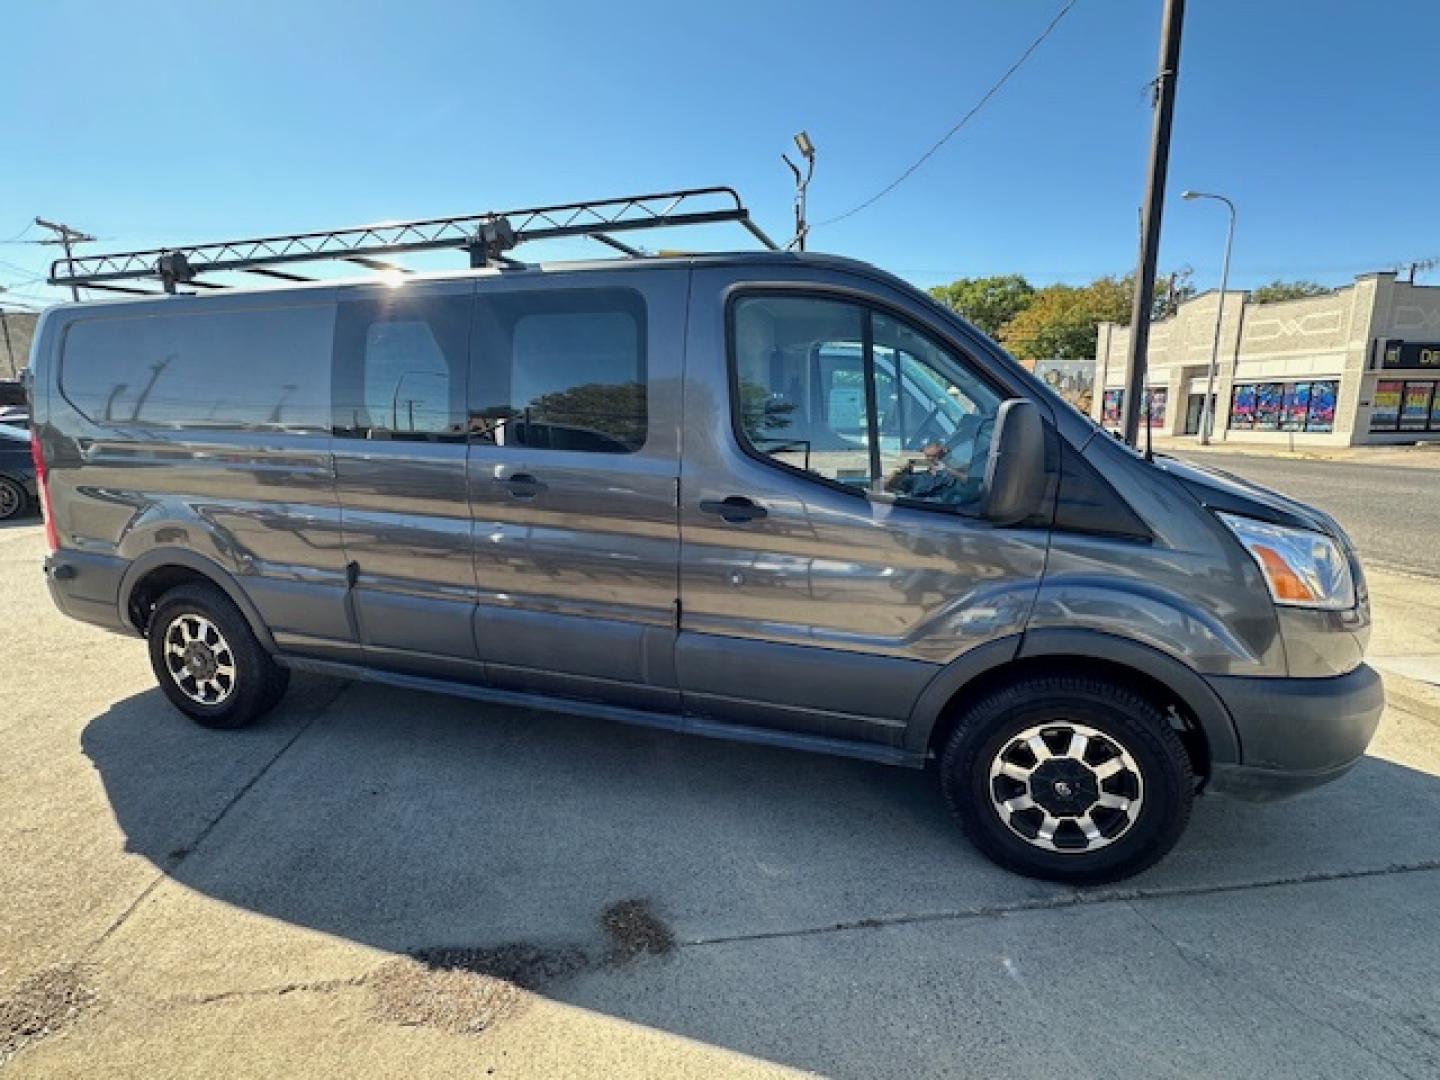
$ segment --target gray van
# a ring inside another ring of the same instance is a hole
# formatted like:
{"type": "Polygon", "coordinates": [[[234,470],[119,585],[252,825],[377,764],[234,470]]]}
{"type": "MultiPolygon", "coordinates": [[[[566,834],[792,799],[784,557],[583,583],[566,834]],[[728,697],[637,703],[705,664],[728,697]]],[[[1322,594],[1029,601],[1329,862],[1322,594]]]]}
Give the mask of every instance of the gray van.
{"type": "Polygon", "coordinates": [[[932,763],[949,806],[986,856],[1023,874],[1080,883],[1116,880],[1154,864],[1177,840],[1202,789],[1267,800],[1339,777],[1363,754],[1383,710],[1380,679],[1362,660],[1370,623],[1365,581],[1348,538],[1328,515],[1232,477],[1164,457],[1149,461],[1064,403],[985,336],[908,284],[857,261],[818,255],[760,252],[482,268],[466,272],[62,305],[44,313],[33,350],[35,439],[51,554],[44,565],[55,604],[67,615],[145,639],[159,686],[178,709],[208,728],[240,728],[277,705],[295,669],[918,768],[932,763]]]}

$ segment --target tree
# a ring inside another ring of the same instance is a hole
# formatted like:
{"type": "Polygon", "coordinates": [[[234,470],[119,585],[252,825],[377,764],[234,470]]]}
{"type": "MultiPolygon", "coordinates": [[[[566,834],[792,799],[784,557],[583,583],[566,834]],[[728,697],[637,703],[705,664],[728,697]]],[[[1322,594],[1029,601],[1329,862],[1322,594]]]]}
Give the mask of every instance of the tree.
{"type": "Polygon", "coordinates": [[[1327,295],[1334,291],[1330,288],[1313,282],[1303,280],[1288,282],[1277,280],[1251,291],[1250,302],[1259,304],[1327,295]]]}
{"type": "Polygon", "coordinates": [[[1038,290],[1029,305],[1002,328],[999,339],[1016,357],[1030,364],[1042,359],[1093,360],[1095,356],[1098,324],[1102,322],[1128,323],[1133,292],[1129,280],[1103,277],[1084,287],[1054,285],[1038,290]]]}
{"type": "MultiPolygon", "coordinates": [[[[1175,314],[1182,302],[1194,296],[1197,290],[1192,281],[1193,269],[1187,265],[1167,275],[1158,275],[1155,283],[1154,302],[1152,306],[1152,319],[1163,319],[1175,314]]],[[[1123,279],[1132,290],[1132,307],[1133,305],[1133,284],[1134,278],[1133,274],[1123,279]]]]}
{"type": "Polygon", "coordinates": [[[1011,274],[979,278],[961,278],[947,285],[935,286],[928,291],[932,297],[959,313],[979,329],[993,337],[998,336],[1004,326],[1029,306],[1037,292],[1022,275],[1011,274]]]}

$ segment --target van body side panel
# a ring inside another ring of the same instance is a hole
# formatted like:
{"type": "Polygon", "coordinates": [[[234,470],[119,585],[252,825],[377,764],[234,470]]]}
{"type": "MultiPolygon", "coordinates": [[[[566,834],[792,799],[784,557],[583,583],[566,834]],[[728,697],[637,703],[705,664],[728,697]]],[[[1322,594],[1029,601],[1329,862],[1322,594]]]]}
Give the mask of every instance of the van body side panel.
{"type": "MultiPolygon", "coordinates": [[[[731,418],[725,306],[732,288],[791,286],[865,303],[880,302],[922,328],[934,328],[927,313],[902,292],[868,280],[811,268],[794,275],[778,269],[762,284],[747,271],[707,267],[695,271],[687,351],[685,444],[681,483],[681,633],[676,655],[687,708],[711,715],[794,726],[797,706],[823,697],[826,709],[850,714],[848,736],[896,742],[924,687],[943,665],[986,642],[1023,631],[1043,573],[1049,530],[997,527],[972,517],[872,501],[758,460],[741,449],[731,418]],[[701,502],[748,497],[766,510],[764,517],[734,524],[701,509],[701,502]],[[757,655],[742,671],[718,658],[730,648],[757,655]]],[[[817,711],[811,720],[822,734],[837,734],[835,717],[817,711]]],[[[946,341],[957,352],[978,356],[973,342],[946,341]]]]}
{"type": "Polygon", "coordinates": [[[472,426],[468,476],[475,521],[474,570],[478,592],[473,637],[492,684],[507,689],[597,700],[638,708],[678,709],[673,653],[679,545],[675,496],[679,443],[681,370],[688,268],[681,264],[656,268],[489,278],[479,287],[472,361],[472,426]]]}
{"type": "Polygon", "coordinates": [[[335,470],[347,559],[354,566],[353,613],[367,663],[403,671],[475,678],[479,671],[470,625],[475,603],[472,524],[468,492],[464,417],[473,281],[349,289],[337,307],[334,380],[335,470]]]}
{"type": "MultiPolygon", "coordinates": [[[[345,573],[330,455],[330,436],[320,411],[328,398],[329,290],[297,296],[175,297],[156,304],[88,305],[59,312],[61,326],[45,369],[49,397],[45,433],[51,497],[62,548],[134,561],[172,550],[185,550],[224,570],[239,584],[281,644],[291,638],[344,654],[352,643],[344,613],[345,573]]],[[[116,597],[123,618],[126,597],[116,597]]]]}

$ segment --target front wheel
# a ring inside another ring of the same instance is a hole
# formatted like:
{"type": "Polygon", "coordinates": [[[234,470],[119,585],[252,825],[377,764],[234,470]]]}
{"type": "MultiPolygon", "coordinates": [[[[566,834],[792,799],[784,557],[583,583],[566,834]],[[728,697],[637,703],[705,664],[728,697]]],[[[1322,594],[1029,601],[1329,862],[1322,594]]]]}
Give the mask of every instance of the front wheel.
{"type": "Polygon", "coordinates": [[[1154,864],[1172,848],[1189,821],[1195,780],[1185,749],[1158,706],[1122,685],[1088,677],[1050,676],[1023,680],[996,690],[965,710],[940,758],[940,779],[947,803],[977,847],[996,863],[1024,875],[1074,884],[1097,884],[1126,878],[1154,864]]]}
{"type": "Polygon", "coordinates": [[[152,668],[162,690],[175,706],[205,728],[232,729],[249,725],[276,705],[288,687],[289,671],[277,665],[254,634],[241,612],[224,592],[212,584],[192,583],[179,586],[164,594],[155,607],[149,626],[149,651],[152,668]]]}

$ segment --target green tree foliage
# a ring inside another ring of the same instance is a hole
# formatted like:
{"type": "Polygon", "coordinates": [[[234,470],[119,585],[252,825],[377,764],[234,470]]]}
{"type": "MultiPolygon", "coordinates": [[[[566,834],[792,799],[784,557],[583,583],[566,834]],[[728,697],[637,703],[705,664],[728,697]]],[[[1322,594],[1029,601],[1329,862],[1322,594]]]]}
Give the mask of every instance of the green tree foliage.
{"type": "Polygon", "coordinates": [[[975,326],[995,338],[1004,326],[1029,306],[1037,292],[1023,276],[1013,274],[978,278],[962,278],[948,284],[934,287],[929,290],[931,296],[959,313],[975,326]]]}
{"type": "Polygon", "coordinates": [[[1105,321],[1126,323],[1129,319],[1133,290],[1128,280],[1103,276],[1086,286],[1051,285],[1037,291],[1031,303],[1002,328],[998,338],[1017,358],[1031,364],[1040,359],[1079,360],[1094,359],[1098,324],[1105,321]]]}
{"type": "Polygon", "coordinates": [[[1290,282],[1278,280],[1254,289],[1249,297],[1252,303],[1270,303],[1280,301],[1327,295],[1331,293],[1332,289],[1317,283],[1303,280],[1290,282]]]}
{"type": "MultiPolygon", "coordinates": [[[[1129,324],[1134,295],[1134,275],[1101,277],[1084,286],[1054,285],[1036,289],[1021,275],[1001,275],[982,278],[964,278],[931,289],[929,293],[1006,346],[1018,358],[1030,364],[1040,359],[1085,360],[1095,357],[1097,326],[1102,322],[1129,324]]],[[[1158,320],[1174,314],[1182,302],[1195,294],[1191,268],[1186,267],[1157,277],[1152,317],[1158,320]]]]}

